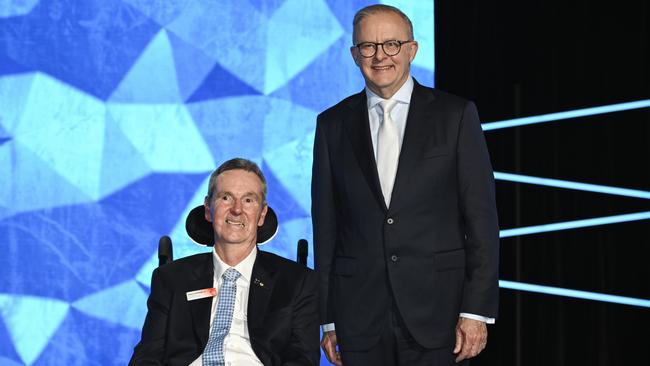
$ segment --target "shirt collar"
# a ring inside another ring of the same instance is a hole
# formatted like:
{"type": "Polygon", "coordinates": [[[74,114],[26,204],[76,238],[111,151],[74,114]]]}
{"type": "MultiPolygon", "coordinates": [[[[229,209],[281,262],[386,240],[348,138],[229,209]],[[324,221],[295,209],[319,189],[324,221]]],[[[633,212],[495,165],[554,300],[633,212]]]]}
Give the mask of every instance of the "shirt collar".
{"type": "MultiPolygon", "coordinates": [[[[389,99],[395,100],[400,103],[409,104],[413,90],[414,86],[413,77],[409,76],[406,81],[394,95],[389,99]]],[[[385,100],[366,87],[365,89],[367,97],[367,106],[369,110],[373,108],[382,101],[385,100]]]]}
{"type": "MultiPolygon", "coordinates": [[[[238,271],[246,282],[250,282],[252,274],[253,268],[257,253],[257,246],[254,246],[253,250],[249,253],[247,257],[236,265],[232,267],[238,271]]],[[[213,258],[215,278],[220,279],[224,272],[231,267],[227,264],[220,259],[215,250],[212,250],[213,258]]]]}

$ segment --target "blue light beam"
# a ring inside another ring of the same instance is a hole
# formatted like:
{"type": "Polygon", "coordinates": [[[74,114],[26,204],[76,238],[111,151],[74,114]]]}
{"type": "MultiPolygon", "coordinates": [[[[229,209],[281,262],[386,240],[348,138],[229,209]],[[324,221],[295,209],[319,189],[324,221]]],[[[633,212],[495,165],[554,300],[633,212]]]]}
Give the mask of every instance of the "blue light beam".
{"type": "Polygon", "coordinates": [[[601,193],[646,199],[650,199],[650,192],[646,191],[600,185],[546,178],[499,172],[494,172],[494,178],[499,180],[547,186],[561,188],[585,191],[601,193]]]}
{"type": "Polygon", "coordinates": [[[499,287],[508,289],[546,294],[583,299],[606,302],[620,304],[650,308],[650,300],[607,294],[577,290],[556,287],[546,286],[517,282],[503,280],[499,280],[499,287]]]}
{"type": "Polygon", "coordinates": [[[481,124],[484,131],[527,125],[566,119],[616,112],[650,107],[650,99],[636,101],[581,109],[527,117],[506,120],[481,124]]]}
{"type": "Polygon", "coordinates": [[[627,214],[603,217],[555,223],[532,226],[510,229],[500,230],[500,238],[503,238],[515,236],[520,236],[546,232],[563,230],[586,227],[633,221],[650,219],[650,211],[642,212],[627,214]]]}

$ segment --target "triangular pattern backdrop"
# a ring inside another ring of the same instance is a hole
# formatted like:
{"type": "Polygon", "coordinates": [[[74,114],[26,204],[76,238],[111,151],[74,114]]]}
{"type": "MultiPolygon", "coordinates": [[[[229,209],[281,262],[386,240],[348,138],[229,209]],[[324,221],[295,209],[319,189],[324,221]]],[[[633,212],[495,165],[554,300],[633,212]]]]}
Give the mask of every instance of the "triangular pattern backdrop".
{"type": "MultiPolygon", "coordinates": [[[[260,163],[269,181],[269,200],[279,216],[280,232],[264,249],[294,259],[297,239],[311,240],[309,188],[316,114],[363,87],[362,79],[349,54],[352,16],[368,1],[314,0],[234,1],[100,0],[0,0],[0,251],[0,365],[125,365],[137,341],[144,318],[151,274],[157,263],[157,243],[161,235],[171,235],[176,258],[207,250],[191,243],[185,234],[184,221],[189,210],[202,202],[210,172],[225,160],[239,155],[260,163]]],[[[402,8],[412,19],[421,48],[412,71],[419,82],[433,84],[434,47],[433,0],[387,2],[402,8]]]]}

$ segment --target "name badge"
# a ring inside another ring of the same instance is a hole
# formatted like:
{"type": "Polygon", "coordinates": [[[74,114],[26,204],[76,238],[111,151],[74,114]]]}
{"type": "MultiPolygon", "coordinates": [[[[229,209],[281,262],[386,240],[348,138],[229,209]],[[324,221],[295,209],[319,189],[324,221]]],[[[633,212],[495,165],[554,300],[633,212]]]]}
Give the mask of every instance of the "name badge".
{"type": "Polygon", "coordinates": [[[188,292],[186,293],[187,301],[191,301],[204,298],[217,296],[216,295],[217,291],[216,288],[208,288],[204,289],[198,290],[188,292]]]}

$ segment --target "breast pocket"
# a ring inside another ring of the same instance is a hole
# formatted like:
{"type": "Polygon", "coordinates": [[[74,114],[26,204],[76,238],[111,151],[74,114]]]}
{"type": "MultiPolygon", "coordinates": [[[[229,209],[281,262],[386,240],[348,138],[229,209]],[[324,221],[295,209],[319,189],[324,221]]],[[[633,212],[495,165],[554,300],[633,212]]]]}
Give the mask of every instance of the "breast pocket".
{"type": "Polygon", "coordinates": [[[430,149],[424,151],[422,155],[422,159],[428,159],[446,156],[447,155],[449,155],[449,150],[447,146],[437,146],[430,149]]]}

